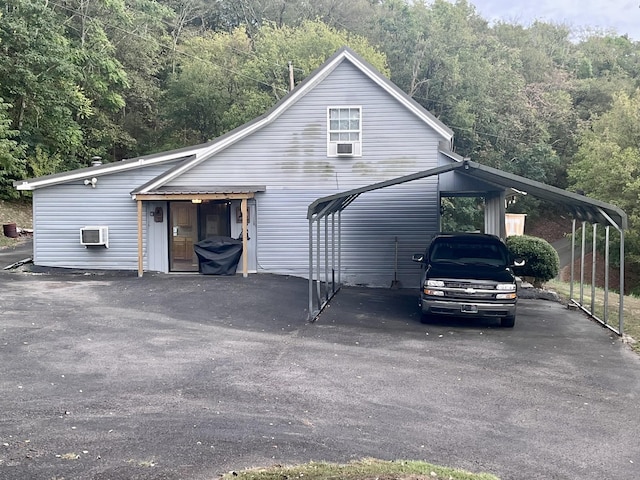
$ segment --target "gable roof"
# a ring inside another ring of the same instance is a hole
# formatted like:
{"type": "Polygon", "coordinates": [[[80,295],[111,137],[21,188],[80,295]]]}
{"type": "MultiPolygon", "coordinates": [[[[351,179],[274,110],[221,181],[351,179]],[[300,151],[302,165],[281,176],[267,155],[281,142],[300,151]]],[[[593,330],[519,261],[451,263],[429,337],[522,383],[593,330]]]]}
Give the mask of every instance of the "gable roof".
{"type": "Polygon", "coordinates": [[[384,76],[374,67],[347,46],[339,50],[266,113],[206,144],[105,165],[101,167],[93,167],[27,180],[14,182],[14,186],[20,190],[30,190],[84,178],[89,170],[92,175],[111,173],[165,161],[192,156],[143,186],[135,189],[135,193],[146,193],[159,188],[212,156],[274,121],[285,111],[323,80],[343,62],[348,61],[421,120],[439,134],[445,141],[452,143],[453,131],[384,76]],[[176,156],[183,151],[182,157],[176,156]]]}
{"type": "Polygon", "coordinates": [[[339,50],[295,88],[284,97],[266,113],[250,122],[239,127],[218,138],[209,149],[203,152],[195,158],[159,176],[155,180],[148,183],[143,188],[137,189],[135,193],[144,193],[162,186],[224,149],[276,120],[280,115],[316,86],[343,62],[348,61],[388,93],[450,143],[453,137],[453,131],[381,74],[378,70],[349,48],[345,46],[339,50]]]}

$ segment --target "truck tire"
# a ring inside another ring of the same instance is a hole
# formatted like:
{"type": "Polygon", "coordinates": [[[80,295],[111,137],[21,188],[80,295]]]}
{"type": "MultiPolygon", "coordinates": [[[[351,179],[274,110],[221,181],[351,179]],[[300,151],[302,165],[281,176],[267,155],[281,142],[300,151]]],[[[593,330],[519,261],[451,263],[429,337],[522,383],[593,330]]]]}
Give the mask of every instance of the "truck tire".
{"type": "Polygon", "coordinates": [[[509,316],[501,319],[500,323],[502,328],[513,328],[515,324],[515,316],[509,316]]]}

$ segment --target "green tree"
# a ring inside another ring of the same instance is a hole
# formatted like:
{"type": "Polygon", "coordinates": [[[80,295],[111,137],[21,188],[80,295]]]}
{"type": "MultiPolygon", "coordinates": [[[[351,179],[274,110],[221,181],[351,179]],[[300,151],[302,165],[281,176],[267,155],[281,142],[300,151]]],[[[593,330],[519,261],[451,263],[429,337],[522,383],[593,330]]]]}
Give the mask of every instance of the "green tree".
{"type": "Polygon", "coordinates": [[[90,101],[80,87],[81,71],[75,63],[76,52],[66,36],[63,18],[54,11],[48,3],[25,0],[6,0],[5,13],[0,19],[0,95],[10,105],[7,114],[11,122],[11,129],[18,132],[16,140],[26,147],[27,160],[25,174],[32,174],[29,162],[38,147],[52,154],[59,154],[66,157],[74,155],[82,145],[83,133],[79,120],[93,115],[94,111],[90,101]]]}
{"type": "Polygon", "coordinates": [[[0,198],[8,199],[18,197],[18,192],[11,187],[12,180],[18,179],[24,177],[26,173],[26,164],[24,156],[24,147],[15,140],[19,132],[11,129],[11,121],[7,115],[7,110],[11,107],[0,99],[0,198]]]}
{"type": "MultiPolygon", "coordinates": [[[[442,0],[409,3],[398,0],[386,1],[378,19],[377,35],[388,57],[392,74],[392,80],[455,131],[455,149],[462,155],[492,166],[520,173],[518,158],[537,158],[536,151],[549,142],[549,133],[527,94],[526,79],[522,71],[522,60],[518,49],[503,43],[469,3],[463,0],[452,3],[442,0]]],[[[546,175],[545,168],[539,167],[535,171],[546,175]]],[[[546,180],[539,176],[536,180],[546,180]]]]}
{"type": "Polygon", "coordinates": [[[204,13],[199,20],[205,28],[215,31],[230,31],[242,25],[251,39],[264,24],[272,24],[278,27],[297,27],[308,21],[320,21],[331,27],[362,35],[367,33],[370,20],[377,8],[378,0],[352,0],[348,1],[334,0],[295,1],[287,0],[221,0],[214,2],[206,2],[203,9],[204,13]]]}
{"type": "Polygon", "coordinates": [[[166,46],[170,41],[170,36],[167,32],[167,24],[174,15],[170,9],[150,0],[128,1],[129,8],[125,23],[118,29],[113,28],[114,37],[112,41],[115,49],[115,56],[127,74],[127,88],[121,92],[126,106],[113,115],[114,122],[118,123],[123,130],[118,141],[110,145],[108,157],[114,160],[135,156],[159,150],[161,146],[158,133],[163,127],[160,111],[160,105],[165,84],[166,72],[170,70],[170,57],[166,54],[166,46]]]}
{"type": "Polygon", "coordinates": [[[297,27],[262,25],[252,39],[248,37],[244,28],[239,28],[229,33],[210,34],[189,39],[181,47],[182,59],[177,71],[169,80],[164,103],[164,119],[171,127],[165,136],[170,142],[165,146],[180,146],[190,143],[205,142],[262,114],[288,93],[290,85],[289,62],[293,66],[295,84],[300,82],[342,46],[349,45],[380,70],[387,73],[385,57],[368,43],[363,37],[336,30],[319,21],[308,21],[297,27]]]}
{"type": "Polygon", "coordinates": [[[593,119],[590,125],[582,128],[579,139],[579,148],[574,161],[569,169],[569,178],[574,189],[583,191],[586,195],[615,205],[623,209],[629,217],[629,230],[626,235],[625,247],[628,264],[635,268],[640,265],[640,210],[638,203],[640,196],[640,90],[636,90],[632,96],[622,92],[615,95],[611,110],[593,119]]]}
{"type": "Polygon", "coordinates": [[[245,116],[236,108],[237,114],[242,116],[244,121],[248,121],[257,109],[251,104],[257,102],[261,109],[265,104],[270,106],[285,95],[290,88],[289,62],[293,66],[295,85],[301,81],[341,47],[347,45],[357,52],[383,73],[389,75],[385,56],[374,47],[363,37],[333,28],[320,21],[305,21],[298,27],[279,27],[271,24],[263,25],[254,38],[254,56],[248,60],[243,71],[245,81],[245,88],[254,89],[259,86],[262,99],[252,99],[241,107],[247,110],[250,116],[245,116]]]}
{"type": "Polygon", "coordinates": [[[77,152],[75,160],[77,166],[86,166],[93,155],[105,156],[114,145],[128,144],[132,141],[125,132],[117,118],[118,113],[125,107],[124,92],[129,86],[126,72],[115,54],[116,50],[112,39],[121,37],[131,26],[130,11],[122,0],[114,0],[107,2],[100,0],[71,0],[59,11],[66,15],[67,36],[75,51],[75,62],[80,71],[79,85],[83,93],[90,99],[92,107],[92,115],[78,118],[84,134],[84,141],[77,152]]]}
{"type": "Polygon", "coordinates": [[[170,127],[165,136],[167,140],[166,147],[174,147],[205,142],[214,138],[236,125],[227,125],[223,117],[236,101],[240,101],[241,94],[239,85],[242,70],[247,58],[253,54],[249,39],[241,28],[228,33],[207,34],[203,36],[191,38],[181,46],[181,62],[177,73],[169,77],[163,105],[163,116],[170,127]]]}

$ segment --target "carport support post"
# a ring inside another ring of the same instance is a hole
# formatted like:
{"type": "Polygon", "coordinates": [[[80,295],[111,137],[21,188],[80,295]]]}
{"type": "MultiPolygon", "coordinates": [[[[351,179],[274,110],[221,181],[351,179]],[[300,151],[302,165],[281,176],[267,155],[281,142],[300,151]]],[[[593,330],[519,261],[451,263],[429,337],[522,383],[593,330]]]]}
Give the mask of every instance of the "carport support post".
{"type": "Polygon", "coordinates": [[[336,251],[335,228],[335,212],[333,212],[331,217],[332,223],[331,229],[332,233],[332,246],[331,251],[332,249],[332,292],[335,293],[336,291],[335,267],[336,267],[335,257],[336,251]]]}
{"type": "Polygon", "coordinates": [[[317,276],[316,282],[317,292],[318,306],[318,310],[320,310],[322,304],[321,291],[321,281],[320,258],[320,237],[321,239],[320,230],[320,217],[317,220],[317,249],[316,253],[317,265],[317,276]]]}
{"type": "Polygon", "coordinates": [[[625,250],[624,245],[624,230],[620,227],[620,278],[619,311],[619,335],[622,337],[623,333],[624,313],[623,315],[624,307],[624,254],[625,250]]]}
{"type": "Polygon", "coordinates": [[[574,298],[574,290],[575,270],[574,265],[575,267],[575,253],[576,243],[575,239],[576,235],[576,220],[575,217],[572,221],[572,226],[571,249],[571,253],[570,276],[570,291],[569,296],[572,301],[574,298]]]}
{"type": "Polygon", "coordinates": [[[580,305],[584,305],[584,273],[585,255],[586,233],[586,221],[582,221],[582,231],[581,254],[581,261],[580,265],[581,269],[580,274],[580,305]]]}
{"type": "Polygon", "coordinates": [[[309,270],[309,284],[308,299],[309,303],[308,308],[309,319],[313,319],[313,220],[311,217],[309,220],[309,270]]]}
{"type": "Polygon", "coordinates": [[[591,311],[592,315],[595,315],[595,306],[596,284],[596,241],[597,227],[597,223],[594,223],[592,227],[593,227],[592,250],[592,270],[591,293],[591,311]]]}
{"type": "Polygon", "coordinates": [[[342,227],[341,218],[341,214],[342,210],[338,211],[338,285],[342,285],[341,280],[341,264],[342,242],[342,236],[341,231],[342,233],[341,225],[342,227]]]}
{"type": "Polygon", "coordinates": [[[609,259],[610,250],[609,252],[610,232],[610,227],[608,224],[605,228],[605,261],[604,270],[605,274],[604,283],[604,310],[603,319],[606,326],[608,323],[608,315],[609,293],[609,265],[610,257],[609,259]]]}
{"type": "Polygon", "coordinates": [[[328,217],[329,216],[325,215],[324,230],[324,237],[325,267],[325,301],[329,301],[329,278],[328,257],[329,253],[328,244],[328,217]]]}

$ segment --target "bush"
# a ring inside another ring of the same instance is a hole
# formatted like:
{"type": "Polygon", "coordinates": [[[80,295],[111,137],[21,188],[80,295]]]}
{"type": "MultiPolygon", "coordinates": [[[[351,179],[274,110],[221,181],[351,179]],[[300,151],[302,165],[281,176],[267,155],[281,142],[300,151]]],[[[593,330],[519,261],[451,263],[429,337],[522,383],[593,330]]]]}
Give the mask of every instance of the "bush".
{"type": "Polygon", "coordinates": [[[506,243],[509,250],[514,258],[520,258],[524,259],[526,263],[523,267],[515,267],[514,272],[518,275],[529,279],[534,286],[539,288],[545,282],[557,276],[559,271],[559,259],[558,254],[548,241],[543,239],[531,236],[524,235],[522,236],[511,236],[506,239],[506,243]]]}

